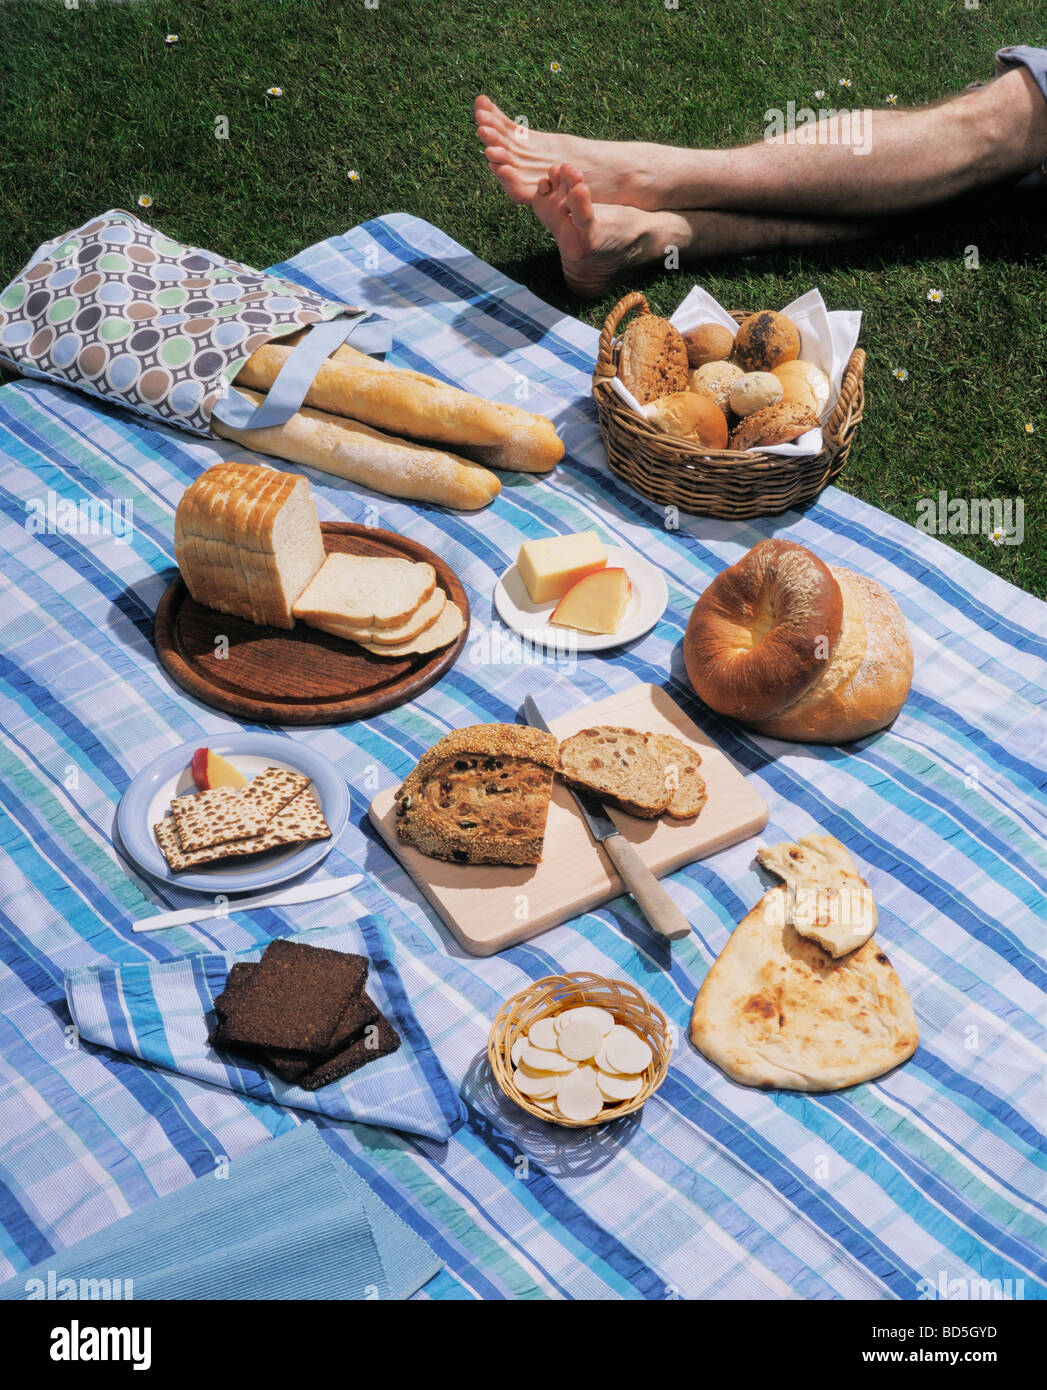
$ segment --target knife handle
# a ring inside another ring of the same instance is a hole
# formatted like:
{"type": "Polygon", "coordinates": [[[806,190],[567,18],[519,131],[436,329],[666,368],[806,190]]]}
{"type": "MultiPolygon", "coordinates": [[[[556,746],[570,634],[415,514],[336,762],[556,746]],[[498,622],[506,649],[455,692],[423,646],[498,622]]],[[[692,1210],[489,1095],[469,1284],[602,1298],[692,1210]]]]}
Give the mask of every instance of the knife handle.
{"type": "Polygon", "coordinates": [[[629,890],[654,931],[670,940],[682,939],[690,934],[690,924],[643,861],[631,843],[620,834],[607,837],[602,843],[625,885],[629,890]]]}

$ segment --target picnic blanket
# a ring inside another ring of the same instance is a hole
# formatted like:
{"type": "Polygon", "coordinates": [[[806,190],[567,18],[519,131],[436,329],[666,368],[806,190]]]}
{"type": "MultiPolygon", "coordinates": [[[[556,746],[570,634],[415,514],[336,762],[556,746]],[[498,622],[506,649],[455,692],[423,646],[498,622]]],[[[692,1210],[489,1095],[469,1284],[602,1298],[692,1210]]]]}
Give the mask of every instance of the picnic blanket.
{"type": "MultiPolygon", "coordinates": [[[[352,820],[323,872],[363,872],[358,901],[387,921],[391,956],[425,1034],[465,1105],[466,1123],[445,1142],[316,1117],[327,1138],[445,1262],[419,1298],[916,1298],[988,1287],[1029,1299],[1047,1293],[1044,891],[1047,886],[1047,607],[928,536],[831,487],[805,513],[740,524],[668,514],[631,493],[608,470],[589,393],[597,332],[544,304],[424,221],[392,214],[311,248],[275,270],[323,294],[372,307],[394,322],[394,360],[499,400],[520,400],[557,420],[568,453],[549,479],[508,476],[494,506],[475,516],[404,504],[309,470],[322,519],[369,520],[429,545],[460,574],[474,612],[471,638],[451,674],[413,703],[354,725],[288,732],[336,761],[352,786],[352,820]],[[880,938],[913,999],[922,1035],[915,1057],[884,1080],[832,1095],[765,1093],[732,1084],[688,1044],[685,1029],[696,991],[733,927],[765,891],[749,841],[671,875],[666,886],[695,928],[667,957],[627,897],[490,959],[471,958],[457,946],[370,827],[363,810],[377,788],[396,784],[428,746],[453,726],[514,718],[528,691],[554,714],[643,682],[662,685],[738,764],[770,804],[767,843],[822,830],[838,837],[858,860],[880,903],[880,938]],[[914,692],[892,730],[848,748],[790,745],[754,736],[700,707],[686,681],[679,642],[692,605],[711,577],[766,535],[784,535],[878,579],[899,598],[917,658],[914,692]],[[578,968],[636,980],[679,1030],[669,1078],[639,1116],[602,1128],[568,1132],[531,1119],[493,1092],[484,1057],[489,1022],[504,998],[538,976],[578,968]],[[522,651],[492,615],[492,585],[525,538],[589,528],[644,553],[665,571],[671,601],[657,627],[627,649],[556,662],[522,651]]],[[[180,493],[205,466],[239,451],[155,427],[63,389],[26,381],[0,389],[0,435],[4,617],[0,638],[0,923],[0,1280],[42,1259],[296,1124],[295,1112],[78,1041],[70,1026],[62,979],[69,967],[171,960],[192,948],[234,952],[335,918],[332,903],[230,916],[199,926],[132,938],[129,923],[165,901],[112,850],[113,809],[133,775],[167,748],[228,730],[233,721],[192,701],[166,677],[151,648],[151,615],[173,571],[172,518],[180,493]],[[90,534],[47,524],[49,502],[116,499],[134,502],[131,535],[90,534]]]]}

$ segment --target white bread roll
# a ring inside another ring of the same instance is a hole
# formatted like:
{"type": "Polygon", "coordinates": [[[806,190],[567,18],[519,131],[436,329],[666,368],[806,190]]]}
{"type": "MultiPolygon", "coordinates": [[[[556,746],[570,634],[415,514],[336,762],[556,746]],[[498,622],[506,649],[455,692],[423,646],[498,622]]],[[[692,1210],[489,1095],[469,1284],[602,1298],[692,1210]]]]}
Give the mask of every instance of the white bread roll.
{"type": "MultiPolygon", "coordinates": [[[[553,468],[563,456],[563,444],[550,420],[513,406],[488,401],[413,371],[405,371],[366,356],[345,345],[322,363],[305,398],[306,405],[414,439],[470,447],[470,453],[482,463],[518,471],[545,472],[553,468]]],[[[268,392],[292,350],[291,346],[273,343],[264,345],[249,358],[237,377],[236,385],[268,392]]]]}
{"type": "MultiPolygon", "coordinates": [[[[431,447],[386,435],[347,418],[304,407],[283,425],[253,430],[239,430],[214,421],[215,432],[255,451],[323,470],[386,494],[462,510],[473,510],[485,506],[500,492],[501,485],[496,476],[480,465],[431,447]]],[[[263,398],[247,390],[238,392],[256,405],[263,398]]]]}
{"type": "Polygon", "coordinates": [[[685,663],[692,685],[708,706],[770,736],[805,742],[840,743],[860,738],[888,725],[902,708],[911,686],[913,658],[904,619],[894,600],[872,579],[846,570],[830,568],[804,547],[781,539],[761,542],[710,584],[693,609],[684,638],[685,663]]]}

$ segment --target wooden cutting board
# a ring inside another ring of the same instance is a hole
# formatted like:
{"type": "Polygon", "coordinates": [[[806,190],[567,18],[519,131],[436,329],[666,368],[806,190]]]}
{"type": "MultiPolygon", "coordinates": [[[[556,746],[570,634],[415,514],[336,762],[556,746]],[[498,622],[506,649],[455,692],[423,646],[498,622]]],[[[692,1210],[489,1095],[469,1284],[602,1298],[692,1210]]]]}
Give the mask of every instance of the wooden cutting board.
{"type": "MultiPolygon", "coordinates": [[[[374,797],[368,813],[380,835],[462,945],[474,955],[491,955],[607,902],[624,890],[610,860],[592,837],[571,793],[557,778],[547,821],[543,861],[537,866],[458,865],[430,858],[399,840],[396,831],[395,788],[387,788],[374,797]]],[[[561,739],[591,725],[606,724],[674,735],[700,749],[709,800],[699,816],[690,821],[642,820],[610,808],[608,813],[658,877],[758,833],[768,821],[768,806],[721,750],[710,741],[662,689],[645,683],[550,721],[551,731],[561,739]]]]}
{"type": "Polygon", "coordinates": [[[365,718],[411,700],[438,681],[455,662],[467,639],[470,613],[467,596],[455,573],[437,556],[419,543],[385,530],[349,523],[321,523],[325,551],[370,556],[397,556],[434,565],[438,584],[465,616],[465,628],[456,641],[435,653],[403,657],[385,657],[372,654],[361,646],[298,622],[292,630],[259,626],[194,602],[180,576],[163,594],[154,621],[154,641],[159,658],[173,680],[204,703],[244,720],[275,724],[320,725],[365,718]],[[227,648],[217,639],[228,638],[227,648]]]}

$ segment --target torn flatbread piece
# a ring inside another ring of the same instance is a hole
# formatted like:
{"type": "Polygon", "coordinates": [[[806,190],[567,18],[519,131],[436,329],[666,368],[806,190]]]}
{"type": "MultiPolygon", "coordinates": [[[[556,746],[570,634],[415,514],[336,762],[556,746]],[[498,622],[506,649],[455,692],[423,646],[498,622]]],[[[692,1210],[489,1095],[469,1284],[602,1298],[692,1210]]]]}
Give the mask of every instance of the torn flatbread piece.
{"type": "Polygon", "coordinates": [[[735,929],[700,988],[691,1018],[690,1038],[699,1051],[735,1081],[755,1087],[813,1092],[836,1090],[876,1078],[910,1057],[918,1045],[918,1026],[909,996],[885,953],[871,941],[838,960],[786,922],[786,888],[777,886],[768,893],[735,929]]]}
{"type": "Polygon", "coordinates": [[[812,835],[800,838],[795,844],[785,842],[772,847],[760,847],[756,856],[760,864],[785,882],[787,893],[787,920],[803,935],[821,946],[835,958],[843,956],[861,946],[873,936],[878,924],[878,915],[871,888],[861,875],[850,853],[837,839],[828,835],[812,835]]]}

